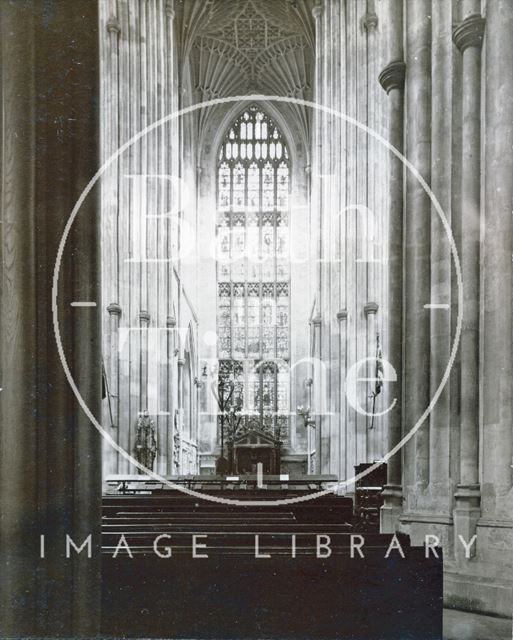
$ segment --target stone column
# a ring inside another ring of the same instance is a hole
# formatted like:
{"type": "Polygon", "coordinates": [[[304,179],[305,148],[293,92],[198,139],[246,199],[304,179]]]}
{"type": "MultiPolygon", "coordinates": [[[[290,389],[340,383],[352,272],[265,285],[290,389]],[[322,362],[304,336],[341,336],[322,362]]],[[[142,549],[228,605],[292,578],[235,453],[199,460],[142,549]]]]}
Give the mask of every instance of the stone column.
{"type": "MultiPolygon", "coordinates": [[[[321,185],[320,177],[322,161],[322,127],[323,115],[322,111],[315,109],[312,115],[313,119],[313,155],[312,160],[313,170],[311,174],[311,230],[314,249],[310,252],[310,258],[315,266],[313,275],[314,291],[319,294],[321,286],[321,277],[322,267],[320,259],[322,252],[321,244],[322,238],[320,231],[321,185]]],[[[323,67],[322,62],[322,22],[323,6],[319,1],[312,10],[315,23],[315,56],[314,103],[322,104],[323,95],[322,88],[323,67]]]]}
{"type": "MultiPolygon", "coordinates": [[[[140,332],[139,338],[140,350],[140,376],[139,395],[140,399],[139,406],[139,411],[144,412],[148,407],[148,350],[149,344],[148,335],[148,331],[150,327],[150,315],[147,311],[143,310],[139,312],[140,332]]],[[[133,446],[131,442],[129,446],[133,446]]]]}
{"type": "Polygon", "coordinates": [[[484,20],[478,12],[481,4],[478,0],[468,0],[461,5],[463,21],[453,31],[453,40],[462,55],[462,146],[461,169],[461,206],[462,226],[461,259],[463,286],[463,323],[460,348],[461,358],[460,478],[457,489],[454,515],[455,535],[461,534],[468,541],[474,534],[477,521],[480,515],[479,464],[479,362],[480,272],[480,181],[481,55],[481,49],[484,31],[484,20]]]}
{"type": "MultiPolygon", "coordinates": [[[[429,311],[423,306],[430,303],[430,230],[431,204],[428,196],[419,182],[411,173],[407,171],[406,188],[405,243],[404,354],[404,420],[403,431],[409,431],[416,423],[429,404],[430,395],[429,374],[430,342],[429,311]]],[[[406,100],[406,115],[407,127],[406,156],[429,184],[431,173],[431,0],[412,0],[407,3],[407,59],[406,80],[408,88],[406,100]]],[[[406,483],[412,487],[409,496],[412,500],[409,506],[410,510],[417,510],[420,491],[427,486],[429,478],[429,423],[425,421],[405,449],[407,461],[405,465],[406,483]]]]}
{"type": "Polygon", "coordinates": [[[167,423],[166,438],[165,461],[166,467],[163,473],[169,475],[173,474],[173,463],[172,459],[174,422],[175,418],[176,402],[175,394],[173,392],[175,381],[174,368],[175,356],[174,352],[176,319],[172,316],[166,317],[166,338],[167,350],[166,367],[167,371],[166,404],[166,410],[170,414],[167,423]]]}
{"type": "Polygon", "coordinates": [[[177,361],[177,403],[179,438],[180,443],[178,451],[174,448],[174,456],[178,456],[178,460],[174,459],[173,462],[177,470],[178,468],[178,473],[183,473],[182,466],[182,448],[181,441],[184,423],[184,380],[183,382],[185,360],[180,356],[177,361]]]}
{"type": "MultiPolygon", "coordinates": [[[[401,388],[403,383],[402,373],[403,277],[403,182],[404,168],[402,162],[396,156],[390,155],[389,215],[388,234],[388,336],[387,343],[384,347],[384,356],[393,366],[397,375],[397,381],[387,393],[390,399],[397,398],[396,406],[387,414],[388,435],[386,447],[389,452],[401,440],[402,418],[401,388]]],[[[394,3],[389,6],[388,17],[392,61],[384,68],[379,77],[379,82],[389,97],[389,143],[399,151],[403,151],[404,90],[405,66],[402,48],[403,28],[402,3],[394,3]]],[[[384,504],[381,510],[380,528],[383,533],[392,533],[396,530],[398,518],[402,511],[402,479],[401,450],[389,459],[387,467],[387,483],[383,492],[384,504]]]]}
{"type": "MultiPolygon", "coordinates": [[[[377,320],[376,316],[380,307],[375,301],[365,303],[363,310],[367,325],[367,357],[372,358],[376,355],[377,332],[377,320]]],[[[379,453],[375,451],[374,443],[375,439],[373,430],[377,430],[377,419],[367,415],[366,435],[367,437],[366,448],[368,461],[373,461],[377,459],[379,453]]],[[[369,414],[373,409],[373,404],[371,394],[374,390],[374,381],[366,384],[366,395],[369,400],[368,410],[369,414]]],[[[367,363],[367,378],[374,378],[375,374],[376,362],[373,360],[367,363]]]]}
{"type": "MultiPolygon", "coordinates": [[[[311,212],[311,227],[314,248],[309,257],[315,266],[313,275],[314,291],[318,311],[321,307],[322,281],[322,245],[323,241],[321,219],[322,183],[321,177],[323,164],[323,124],[325,117],[322,111],[315,110],[313,116],[314,139],[313,154],[313,170],[311,176],[312,183],[311,212]]],[[[313,356],[315,360],[313,371],[313,392],[314,398],[312,411],[315,416],[315,458],[314,473],[321,474],[321,450],[323,418],[319,404],[321,398],[319,365],[322,353],[321,340],[321,320],[319,315],[312,320],[315,347],[313,356]]],[[[317,104],[322,105],[324,96],[323,88],[324,76],[323,51],[326,55],[323,38],[323,16],[324,8],[323,1],[319,0],[312,10],[315,23],[315,71],[314,100],[317,104]]]]}
{"type": "Polygon", "coordinates": [[[321,353],[322,321],[320,316],[316,316],[312,320],[315,349],[314,348],[313,395],[314,397],[312,411],[315,417],[315,473],[319,475],[322,471],[321,457],[322,447],[322,431],[324,407],[324,395],[326,391],[324,387],[324,381],[325,377],[322,368],[321,353]]]}
{"type": "MultiPolygon", "coordinates": [[[[99,632],[100,578],[99,534],[101,497],[100,437],[78,405],[66,378],[56,349],[52,311],[52,280],[58,246],[71,209],[98,166],[97,92],[98,72],[98,26],[97,3],[85,1],[65,3],[50,0],[43,5],[36,1],[0,3],[2,34],[0,69],[2,100],[1,134],[3,147],[0,240],[1,263],[0,340],[0,451],[1,548],[0,553],[0,637],[97,637],[99,632]],[[93,556],[64,557],[66,532],[79,543],[93,533],[93,556]],[[39,559],[39,534],[46,534],[46,558],[39,559]]],[[[101,411],[101,361],[99,316],[98,203],[95,194],[86,201],[68,239],[60,276],[58,305],[60,327],[68,364],[85,402],[99,420],[101,411]],[[70,307],[73,301],[95,302],[97,307],[70,307]]]]}
{"type": "MultiPolygon", "coordinates": [[[[381,300],[381,291],[379,285],[379,275],[385,265],[373,262],[376,253],[375,246],[378,242],[381,221],[378,200],[378,175],[379,151],[382,145],[374,137],[368,136],[366,142],[367,148],[366,177],[367,189],[366,204],[370,212],[367,222],[366,242],[367,248],[367,300],[364,305],[364,315],[366,319],[366,358],[375,356],[378,330],[378,321],[376,317],[379,307],[377,300],[381,300]]],[[[377,30],[381,25],[377,14],[374,0],[367,0],[367,7],[364,24],[367,35],[367,71],[368,75],[367,92],[367,126],[374,131],[380,131],[378,92],[382,94],[377,81],[379,70],[379,42],[381,35],[377,30]]],[[[370,462],[376,460],[382,453],[382,442],[380,425],[381,417],[366,416],[365,433],[366,460],[370,462]]],[[[372,412],[373,402],[370,396],[375,384],[371,382],[366,384],[366,393],[368,400],[367,411],[372,412]]],[[[375,362],[368,362],[367,370],[369,379],[375,376],[375,362]]]]}
{"type": "MultiPolygon", "coordinates": [[[[106,334],[104,341],[104,374],[106,378],[104,385],[105,397],[103,401],[102,426],[112,428],[111,435],[117,442],[119,433],[119,334],[120,320],[122,311],[120,305],[116,302],[112,302],[107,306],[108,318],[108,325],[102,329],[106,334]]],[[[118,472],[118,452],[106,441],[102,442],[102,465],[104,478],[109,474],[114,474],[118,472]]]]}
{"type": "Polygon", "coordinates": [[[34,227],[34,168],[31,156],[35,139],[33,68],[35,63],[34,20],[31,3],[1,3],[0,8],[0,23],[2,28],[0,77],[2,98],[2,116],[1,129],[3,160],[0,169],[2,173],[1,208],[2,212],[1,237],[0,341],[1,370],[0,393],[0,447],[2,454],[0,466],[1,534],[0,636],[32,636],[36,627],[37,597],[26,597],[37,591],[35,566],[37,562],[35,553],[27,554],[38,535],[37,509],[38,505],[36,463],[38,455],[37,424],[35,417],[35,399],[37,395],[36,369],[32,360],[37,351],[37,338],[34,325],[38,313],[35,280],[36,249],[32,235],[34,227]]]}
{"type": "Polygon", "coordinates": [[[483,311],[483,447],[482,509],[484,517],[511,521],[511,503],[506,497],[511,488],[513,401],[511,373],[513,369],[512,320],[512,293],[513,289],[512,250],[513,152],[513,35],[513,4],[506,0],[497,0],[487,5],[486,72],[486,108],[485,185],[482,301],[483,311]]]}
{"type": "MultiPolygon", "coordinates": [[[[345,387],[345,376],[340,376],[338,393],[340,398],[340,405],[339,410],[340,414],[341,434],[340,450],[339,471],[339,480],[346,480],[349,476],[350,470],[348,467],[348,454],[346,444],[347,418],[347,401],[345,387]]],[[[339,347],[338,364],[341,372],[347,372],[347,322],[348,314],[345,308],[337,313],[339,340],[339,347]]],[[[347,493],[347,486],[342,490],[347,493]]]]}

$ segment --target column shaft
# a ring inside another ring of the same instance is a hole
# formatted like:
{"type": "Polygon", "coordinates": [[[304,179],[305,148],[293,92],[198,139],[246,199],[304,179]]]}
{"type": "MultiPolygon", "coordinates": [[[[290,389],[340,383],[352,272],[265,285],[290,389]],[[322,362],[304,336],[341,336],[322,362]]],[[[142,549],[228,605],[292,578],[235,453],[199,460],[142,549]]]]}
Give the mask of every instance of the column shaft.
{"type": "MultiPolygon", "coordinates": [[[[419,182],[411,173],[407,171],[405,226],[405,319],[404,334],[405,362],[404,379],[405,383],[404,430],[411,430],[429,404],[430,392],[429,375],[430,339],[429,312],[423,307],[430,302],[430,224],[431,204],[428,196],[419,182]]],[[[406,109],[407,135],[406,154],[413,165],[426,181],[430,182],[431,164],[431,2],[427,0],[411,0],[407,5],[407,91],[406,109]]],[[[429,424],[426,420],[417,431],[412,445],[408,446],[409,457],[408,466],[413,472],[408,471],[408,482],[426,487],[429,477],[429,424]]]]}
{"type": "Polygon", "coordinates": [[[479,327],[480,305],[479,285],[480,277],[480,133],[481,99],[480,85],[481,69],[481,44],[484,25],[481,16],[466,17],[454,32],[454,42],[462,52],[462,132],[461,197],[462,235],[461,258],[463,285],[463,323],[461,339],[461,413],[460,458],[460,485],[477,485],[479,478],[479,327]]]}
{"type": "MultiPolygon", "coordinates": [[[[97,637],[100,616],[91,614],[100,608],[99,542],[101,495],[100,438],[71,391],[55,343],[52,307],[53,273],[58,247],[72,208],[98,166],[97,142],[98,24],[97,4],[79,0],[72,4],[49,0],[43,5],[35,1],[0,3],[3,39],[1,55],[2,101],[2,138],[5,162],[2,166],[2,223],[1,362],[2,378],[0,492],[3,513],[0,521],[2,581],[0,635],[8,637],[97,637]],[[93,555],[65,557],[65,534],[80,543],[93,533],[93,555]],[[39,559],[39,534],[46,534],[46,558],[39,559]]],[[[61,264],[57,303],[60,329],[67,364],[85,403],[98,420],[101,416],[101,377],[99,269],[98,204],[96,191],[85,202],[71,230],[61,264]],[[72,308],[72,301],[95,301],[97,308],[72,308]]]]}
{"type": "MultiPolygon", "coordinates": [[[[326,116],[319,110],[315,110],[313,116],[313,123],[314,132],[311,213],[311,225],[313,241],[315,248],[309,255],[314,264],[314,294],[316,298],[317,309],[320,311],[322,286],[322,222],[321,218],[322,186],[321,178],[323,162],[323,123],[326,116]]],[[[321,472],[321,450],[323,419],[318,404],[320,397],[320,388],[319,363],[322,353],[320,342],[321,334],[320,323],[314,322],[314,331],[315,349],[314,358],[318,360],[314,365],[313,378],[313,392],[315,400],[313,406],[315,417],[315,462],[314,469],[317,474],[321,472]]],[[[312,11],[315,22],[315,31],[316,53],[314,100],[317,104],[323,105],[323,80],[324,76],[323,51],[323,16],[324,8],[322,0],[314,6],[312,11]]]]}
{"type": "Polygon", "coordinates": [[[512,320],[512,292],[513,288],[512,251],[513,152],[513,47],[513,4],[507,0],[498,0],[487,5],[486,72],[485,211],[483,273],[483,431],[483,511],[511,519],[510,507],[501,505],[501,499],[511,488],[513,401],[511,373],[513,369],[512,320]]]}
{"type": "Polygon", "coordinates": [[[36,349],[35,320],[38,314],[35,288],[34,205],[34,171],[32,155],[34,151],[35,105],[33,82],[34,51],[32,6],[28,3],[4,3],[0,4],[0,19],[3,37],[1,42],[2,144],[3,152],[1,202],[2,217],[0,250],[2,275],[0,287],[0,353],[1,357],[0,428],[0,487],[2,544],[0,550],[1,564],[0,605],[1,611],[0,636],[28,636],[34,633],[36,621],[36,600],[25,595],[37,591],[34,554],[28,553],[37,535],[37,498],[35,462],[37,458],[37,437],[38,427],[34,410],[34,400],[37,396],[36,373],[33,360],[36,349]]]}
{"type": "MultiPolygon", "coordinates": [[[[384,351],[384,356],[392,365],[396,371],[397,381],[387,389],[387,407],[396,399],[394,408],[388,412],[386,419],[387,429],[386,449],[389,451],[400,442],[402,427],[402,406],[403,312],[403,182],[404,168],[403,163],[394,155],[390,154],[389,205],[388,235],[387,239],[388,255],[388,322],[387,341],[384,351]]],[[[388,115],[389,143],[402,154],[404,139],[404,88],[405,66],[403,59],[403,20],[402,3],[388,2],[389,54],[391,61],[380,74],[379,81],[389,97],[388,115]]],[[[402,510],[402,452],[398,451],[387,461],[387,484],[384,491],[384,505],[381,511],[381,532],[390,533],[396,531],[397,519],[402,510]]]]}
{"type": "MultiPolygon", "coordinates": [[[[452,153],[452,91],[453,71],[452,67],[453,45],[451,36],[453,15],[451,3],[443,3],[433,0],[432,83],[432,174],[431,187],[449,223],[451,219],[452,153]]],[[[431,222],[431,298],[434,303],[447,305],[447,309],[432,309],[430,320],[431,357],[430,368],[430,379],[431,397],[435,393],[441,382],[449,361],[451,345],[451,245],[441,219],[433,206],[431,222]]],[[[436,512],[448,515],[451,507],[452,493],[450,486],[449,458],[450,452],[450,390],[447,384],[430,414],[430,476],[431,494],[437,497],[436,512]]]]}
{"type": "MultiPolygon", "coordinates": [[[[461,370],[460,457],[460,473],[458,488],[455,494],[456,503],[454,511],[455,537],[461,535],[468,540],[475,534],[477,521],[480,515],[479,502],[479,326],[480,312],[480,232],[481,217],[480,210],[480,163],[481,75],[481,49],[484,27],[484,21],[479,14],[473,12],[480,9],[478,0],[466,0],[460,4],[462,21],[453,31],[453,40],[462,54],[462,85],[461,120],[462,124],[461,187],[461,259],[463,286],[463,322],[460,348],[461,370]]],[[[460,547],[455,543],[456,553],[462,555],[460,547]]],[[[475,546],[470,553],[475,555],[475,546]]]]}

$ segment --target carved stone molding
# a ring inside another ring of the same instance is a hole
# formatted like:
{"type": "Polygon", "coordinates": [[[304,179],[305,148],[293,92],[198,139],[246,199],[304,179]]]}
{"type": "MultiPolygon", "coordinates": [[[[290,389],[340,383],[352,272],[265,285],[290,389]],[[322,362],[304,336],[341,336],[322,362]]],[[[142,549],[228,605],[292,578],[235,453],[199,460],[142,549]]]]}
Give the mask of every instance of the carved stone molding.
{"type": "Polygon", "coordinates": [[[374,31],[377,29],[378,23],[378,17],[376,13],[372,12],[368,13],[367,13],[363,20],[363,25],[365,29],[369,32],[374,31]]]}
{"type": "Polygon", "coordinates": [[[144,322],[149,323],[150,321],[150,315],[148,311],[142,310],[144,311],[140,311],[139,316],[141,322],[144,322]]]}
{"type": "Polygon", "coordinates": [[[108,311],[110,315],[115,315],[120,316],[122,311],[120,305],[117,303],[112,303],[107,306],[107,311],[108,311]]]}
{"type": "Polygon", "coordinates": [[[311,321],[314,326],[321,326],[322,320],[320,315],[316,315],[311,321]]]}
{"type": "Polygon", "coordinates": [[[480,14],[473,14],[464,19],[461,23],[454,28],[453,33],[453,41],[455,45],[462,54],[468,47],[474,47],[481,48],[484,36],[485,20],[480,14]]]}
{"type": "Polygon", "coordinates": [[[174,0],[167,0],[165,8],[166,14],[170,19],[174,19],[175,15],[174,2],[174,0]]]}
{"type": "Polygon", "coordinates": [[[106,28],[109,33],[113,33],[117,35],[119,35],[121,28],[117,18],[113,17],[110,17],[106,25],[106,28]]]}
{"type": "Polygon", "coordinates": [[[393,61],[384,68],[379,75],[378,80],[382,87],[388,94],[391,90],[396,89],[402,90],[404,87],[406,65],[404,61],[393,61]]]}
{"type": "Polygon", "coordinates": [[[168,318],[167,316],[166,324],[168,328],[174,328],[176,325],[176,318],[173,316],[169,316],[168,318]]]}
{"type": "Polygon", "coordinates": [[[375,10],[375,0],[367,0],[367,8],[366,13],[363,18],[363,26],[368,32],[372,32],[376,30],[379,22],[378,17],[375,10]]]}
{"type": "Polygon", "coordinates": [[[225,95],[236,84],[239,88],[246,83],[247,89],[275,84],[279,86],[286,77],[284,91],[294,97],[304,97],[305,81],[308,71],[303,61],[308,54],[309,44],[303,29],[297,21],[285,19],[282,3],[272,2],[263,3],[252,0],[240,0],[236,3],[225,3],[227,7],[231,4],[235,5],[231,11],[221,10],[221,3],[217,2],[218,8],[197,33],[192,49],[193,61],[195,69],[195,86],[202,91],[204,99],[225,95]],[[285,71],[285,75],[275,73],[275,65],[285,71]],[[290,59],[288,64],[281,63],[282,58],[290,59]],[[298,49],[305,51],[303,55],[297,56],[298,49]],[[209,60],[217,58],[217,62],[210,64],[209,60]],[[277,59],[281,60],[279,65],[274,64],[277,59]]]}
{"type": "Polygon", "coordinates": [[[385,497],[391,497],[395,498],[402,499],[402,486],[398,485],[386,484],[384,487],[382,495],[385,497]]]}
{"type": "Polygon", "coordinates": [[[337,314],[337,320],[340,321],[347,319],[348,313],[346,309],[341,309],[337,314]]]}
{"type": "Polygon", "coordinates": [[[318,2],[312,9],[312,14],[315,20],[317,21],[321,16],[323,11],[323,7],[322,2],[318,2]]]}
{"type": "Polygon", "coordinates": [[[455,497],[461,500],[470,502],[479,501],[480,497],[480,485],[478,484],[466,485],[458,484],[456,488],[455,497]]]}
{"type": "Polygon", "coordinates": [[[364,312],[365,316],[378,314],[377,313],[379,309],[379,305],[375,302],[369,302],[365,304],[364,308],[364,312]]]}

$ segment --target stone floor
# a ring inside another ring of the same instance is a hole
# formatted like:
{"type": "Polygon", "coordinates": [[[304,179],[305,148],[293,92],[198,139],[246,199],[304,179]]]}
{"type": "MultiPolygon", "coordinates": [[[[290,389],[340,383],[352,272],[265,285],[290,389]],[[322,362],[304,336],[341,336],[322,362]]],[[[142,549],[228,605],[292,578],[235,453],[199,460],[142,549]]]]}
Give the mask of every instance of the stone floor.
{"type": "Polygon", "coordinates": [[[443,640],[511,640],[513,636],[512,631],[512,621],[507,619],[493,617],[475,614],[456,610],[444,609],[443,624],[443,640]]]}

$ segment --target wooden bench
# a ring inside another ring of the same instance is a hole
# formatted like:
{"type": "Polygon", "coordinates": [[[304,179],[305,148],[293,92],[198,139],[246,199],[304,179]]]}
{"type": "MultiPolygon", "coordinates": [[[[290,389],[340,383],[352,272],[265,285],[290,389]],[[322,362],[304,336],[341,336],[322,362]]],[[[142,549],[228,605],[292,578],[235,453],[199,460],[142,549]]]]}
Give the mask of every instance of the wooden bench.
{"type": "MultiPolygon", "coordinates": [[[[262,638],[329,640],[348,638],[375,638],[395,640],[422,629],[422,640],[433,640],[441,637],[442,588],[442,559],[424,559],[423,550],[410,548],[406,536],[399,536],[406,559],[393,552],[389,558],[383,557],[392,538],[374,533],[365,534],[364,559],[356,552],[351,559],[353,503],[351,499],[330,493],[301,503],[244,505],[208,501],[176,490],[151,488],[149,493],[130,490],[131,478],[122,492],[103,497],[102,537],[103,633],[111,637],[192,638],[196,640],[255,640],[262,638]],[[317,557],[317,535],[329,537],[330,557],[317,557]],[[199,536],[198,543],[207,545],[197,550],[207,558],[193,558],[193,536],[199,536]],[[132,558],[121,547],[117,558],[113,557],[122,535],[129,546],[132,558]],[[171,547],[170,557],[159,557],[155,552],[155,539],[164,534],[156,547],[164,556],[171,547]],[[258,539],[259,558],[256,554],[255,535],[258,539]]],[[[208,483],[208,493],[231,499],[285,498],[316,491],[301,482],[299,490],[290,482],[270,492],[240,481],[233,489],[219,489],[226,479],[215,478],[208,483]]],[[[323,476],[314,483],[317,488],[326,481],[323,476]]],[[[283,485],[283,479],[272,478],[276,485],[283,485]]]]}

